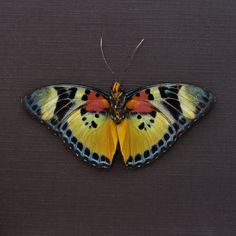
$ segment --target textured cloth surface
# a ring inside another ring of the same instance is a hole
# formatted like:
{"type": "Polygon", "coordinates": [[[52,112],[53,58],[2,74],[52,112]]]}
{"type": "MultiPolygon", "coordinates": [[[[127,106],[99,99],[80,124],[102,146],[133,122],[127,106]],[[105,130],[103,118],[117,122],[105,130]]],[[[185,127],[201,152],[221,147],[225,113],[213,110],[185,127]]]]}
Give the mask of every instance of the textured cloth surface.
{"type": "Polygon", "coordinates": [[[232,0],[223,1],[185,0],[142,0],[136,1],[74,0],[70,1],[54,0],[0,0],[0,107],[1,111],[0,154],[0,236],[69,235],[124,235],[209,236],[236,235],[236,146],[236,122],[235,88],[236,82],[236,2],[232,0]],[[182,82],[195,84],[212,91],[217,96],[217,102],[212,111],[185,135],[161,158],[148,167],[136,170],[127,170],[118,155],[112,168],[108,171],[98,170],[76,159],[66,147],[44,127],[26,113],[21,103],[21,98],[35,89],[47,85],[65,83],[76,83],[108,89],[115,80],[119,80],[125,88],[130,89],[145,85],[163,82],[182,82]],[[128,72],[122,73],[134,48],[141,38],[145,38],[145,43],[136,56],[128,72]],[[116,74],[112,75],[106,67],[99,51],[99,34],[103,35],[105,53],[116,74]]]}

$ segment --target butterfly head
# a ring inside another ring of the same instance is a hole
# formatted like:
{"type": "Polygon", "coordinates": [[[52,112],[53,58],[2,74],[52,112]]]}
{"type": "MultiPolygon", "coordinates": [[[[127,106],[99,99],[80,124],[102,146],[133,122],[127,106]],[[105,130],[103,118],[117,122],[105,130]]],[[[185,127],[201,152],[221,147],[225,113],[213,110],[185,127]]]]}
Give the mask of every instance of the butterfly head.
{"type": "Polygon", "coordinates": [[[121,87],[119,82],[115,81],[117,82],[114,82],[111,88],[113,94],[115,95],[119,95],[120,90],[121,92],[121,87]]]}
{"type": "Polygon", "coordinates": [[[126,99],[125,92],[121,89],[120,84],[119,82],[115,82],[112,86],[111,90],[110,101],[111,106],[110,107],[110,115],[113,120],[117,123],[120,123],[125,117],[125,105],[126,99]]]}

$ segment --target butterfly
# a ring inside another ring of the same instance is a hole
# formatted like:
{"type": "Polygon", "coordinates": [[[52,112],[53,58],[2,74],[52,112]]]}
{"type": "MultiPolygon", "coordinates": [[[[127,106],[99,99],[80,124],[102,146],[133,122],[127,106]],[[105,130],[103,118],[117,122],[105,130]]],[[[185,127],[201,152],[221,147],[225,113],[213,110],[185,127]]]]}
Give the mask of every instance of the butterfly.
{"type": "Polygon", "coordinates": [[[112,164],[115,153],[118,149],[123,157],[124,164],[129,167],[141,167],[151,162],[156,159],[176,142],[177,138],[187,130],[192,124],[203,116],[209,110],[215,99],[212,93],[195,85],[176,83],[166,83],[140,88],[127,93],[123,90],[117,81],[112,86],[110,93],[90,87],[77,85],[55,85],[42,88],[34,91],[31,95],[25,96],[24,103],[28,111],[59,135],[63,140],[76,155],[96,167],[109,168],[112,164]]]}

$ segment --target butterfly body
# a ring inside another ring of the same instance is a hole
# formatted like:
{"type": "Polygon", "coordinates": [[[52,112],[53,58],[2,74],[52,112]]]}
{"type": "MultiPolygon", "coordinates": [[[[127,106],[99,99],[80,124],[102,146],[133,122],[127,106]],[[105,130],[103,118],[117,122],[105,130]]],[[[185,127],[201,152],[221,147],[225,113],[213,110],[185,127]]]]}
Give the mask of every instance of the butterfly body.
{"type": "Polygon", "coordinates": [[[126,106],[126,95],[124,91],[122,89],[121,91],[120,84],[117,82],[115,82],[112,87],[111,92],[109,97],[110,105],[110,109],[109,114],[111,118],[115,123],[119,124],[125,117],[127,112],[126,106]]]}
{"type": "Polygon", "coordinates": [[[64,141],[77,156],[81,157],[86,161],[95,166],[106,168],[111,166],[116,151],[118,146],[123,157],[124,163],[130,167],[137,167],[142,166],[154,160],[158,157],[172,145],[180,135],[184,133],[191,125],[208,111],[214,101],[214,96],[208,91],[196,86],[185,84],[171,84],[173,83],[160,84],[137,89],[127,93],[121,89],[119,83],[115,81],[109,93],[85,86],[69,85],[58,85],[45,87],[34,91],[31,95],[25,97],[24,102],[27,109],[41,121],[62,137],[64,141]]]}

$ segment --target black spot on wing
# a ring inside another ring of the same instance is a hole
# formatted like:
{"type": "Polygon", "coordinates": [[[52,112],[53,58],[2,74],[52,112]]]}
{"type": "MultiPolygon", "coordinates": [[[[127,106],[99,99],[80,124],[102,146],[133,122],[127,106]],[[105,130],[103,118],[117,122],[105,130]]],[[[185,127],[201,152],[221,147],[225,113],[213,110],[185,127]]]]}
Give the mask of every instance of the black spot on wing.
{"type": "Polygon", "coordinates": [[[185,125],[187,122],[187,120],[183,117],[182,116],[179,120],[180,124],[185,125]]]}
{"type": "Polygon", "coordinates": [[[166,87],[159,87],[159,91],[162,98],[167,98],[166,91],[166,87]]]}
{"type": "Polygon", "coordinates": [[[34,111],[38,108],[38,105],[33,105],[32,108],[33,112],[34,111]]]}
{"type": "Polygon", "coordinates": [[[181,109],[179,101],[178,101],[171,99],[166,99],[164,103],[163,101],[162,103],[168,110],[175,119],[178,120],[178,119],[182,112],[182,109],[181,109]]]}
{"type": "Polygon", "coordinates": [[[71,142],[75,144],[77,141],[78,140],[74,137],[72,137],[71,140],[71,142]]]}
{"type": "Polygon", "coordinates": [[[70,109],[72,106],[72,104],[69,99],[65,99],[67,100],[58,100],[57,105],[56,103],[55,114],[57,116],[59,120],[63,120],[62,119],[65,115],[70,109]]]}
{"type": "Polygon", "coordinates": [[[150,115],[154,118],[156,117],[156,111],[154,109],[151,113],[150,111],[150,115]]]}
{"type": "Polygon", "coordinates": [[[178,124],[176,123],[174,123],[173,126],[175,128],[176,132],[178,132],[180,128],[178,124]]]}
{"type": "Polygon", "coordinates": [[[93,128],[97,128],[97,123],[93,121],[92,120],[91,124],[93,128]]]}
{"type": "Polygon", "coordinates": [[[77,89],[78,88],[73,87],[73,88],[68,89],[70,90],[70,93],[69,97],[70,99],[74,99],[77,89]]]}
{"type": "Polygon", "coordinates": [[[209,98],[205,96],[202,96],[203,99],[205,103],[208,103],[209,102],[209,98]]]}
{"type": "Polygon", "coordinates": [[[173,93],[177,94],[179,91],[181,87],[182,86],[180,86],[173,85],[167,88],[169,88],[169,92],[170,91],[173,93]]]}
{"type": "Polygon", "coordinates": [[[150,153],[149,150],[147,150],[144,152],[144,156],[145,158],[149,157],[150,153]]]}
{"type": "Polygon", "coordinates": [[[68,124],[69,123],[65,122],[62,127],[63,128],[61,128],[64,132],[68,126],[68,124]]]}
{"type": "Polygon", "coordinates": [[[28,105],[31,106],[32,105],[34,101],[33,98],[30,98],[28,101],[28,105]]]}
{"type": "Polygon", "coordinates": [[[91,155],[90,154],[90,150],[87,148],[85,148],[84,154],[87,156],[91,155]]]}
{"type": "Polygon", "coordinates": [[[50,122],[52,126],[56,126],[58,123],[58,121],[54,118],[53,117],[50,121],[50,122]]]}
{"type": "Polygon", "coordinates": [[[87,101],[88,100],[88,96],[84,94],[81,99],[84,101],[87,101]]]}
{"type": "Polygon", "coordinates": [[[139,154],[138,153],[135,157],[135,162],[137,162],[141,160],[141,155],[139,154]]]}
{"type": "Polygon", "coordinates": [[[80,142],[77,143],[77,147],[81,152],[83,149],[83,144],[80,142]]]}
{"type": "Polygon", "coordinates": [[[153,94],[149,94],[148,96],[148,100],[154,100],[154,98],[153,94]]]}
{"type": "Polygon", "coordinates": [[[166,133],[164,136],[164,138],[166,141],[170,138],[169,134],[166,133]]]}
{"type": "Polygon", "coordinates": [[[164,143],[163,140],[160,140],[158,144],[159,146],[163,146],[164,143]]]}
{"type": "Polygon", "coordinates": [[[110,162],[108,158],[103,155],[101,157],[101,161],[107,164],[108,165],[110,165],[110,162]]]}
{"type": "Polygon", "coordinates": [[[83,107],[80,111],[81,115],[82,116],[87,113],[87,110],[84,108],[83,107]]]}
{"type": "Polygon", "coordinates": [[[58,98],[58,102],[57,100],[55,111],[54,111],[59,121],[62,120],[62,119],[69,110],[73,104],[72,103],[70,98],[69,97],[70,94],[65,88],[61,87],[55,87],[56,91],[57,89],[58,98]]]}
{"type": "Polygon", "coordinates": [[[140,130],[144,129],[145,124],[144,123],[143,121],[138,127],[140,130]]]}
{"type": "Polygon", "coordinates": [[[57,94],[60,100],[61,99],[68,98],[68,94],[67,90],[63,87],[55,87],[56,91],[57,89],[57,94]]]}
{"type": "Polygon", "coordinates": [[[128,164],[132,163],[133,161],[132,155],[131,157],[130,155],[127,161],[128,164]]]}
{"type": "Polygon", "coordinates": [[[168,130],[170,134],[173,134],[174,132],[171,126],[169,126],[168,130]]]}
{"type": "Polygon", "coordinates": [[[158,150],[157,145],[153,145],[151,151],[152,149],[152,153],[154,153],[158,150]]]}
{"type": "Polygon", "coordinates": [[[93,153],[92,158],[96,160],[100,159],[99,158],[99,155],[97,153],[93,153]]]}
{"type": "Polygon", "coordinates": [[[90,90],[86,89],[85,92],[86,95],[89,95],[90,94],[90,90]]]}
{"type": "Polygon", "coordinates": [[[164,100],[165,101],[162,101],[163,106],[165,106],[172,115],[174,118],[178,120],[179,116],[181,115],[182,111],[178,97],[178,92],[180,88],[176,86],[161,86],[163,87],[159,87],[159,89],[161,96],[164,100]]]}
{"type": "Polygon", "coordinates": [[[70,137],[72,133],[70,129],[68,129],[66,133],[67,136],[70,137]]]}
{"type": "MultiPolygon", "coordinates": [[[[206,105],[207,104],[205,104],[201,102],[199,102],[198,105],[201,109],[204,109],[206,105]]],[[[199,110],[198,106],[197,109],[199,110]]]]}
{"type": "Polygon", "coordinates": [[[107,158],[103,155],[101,157],[101,161],[105,162],[107,158]]]}

